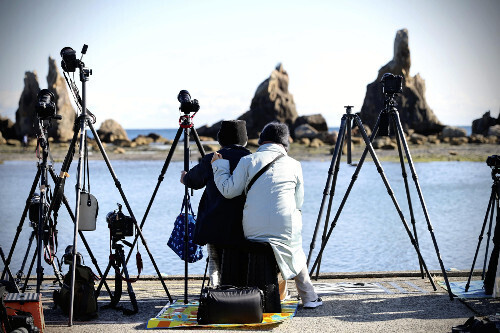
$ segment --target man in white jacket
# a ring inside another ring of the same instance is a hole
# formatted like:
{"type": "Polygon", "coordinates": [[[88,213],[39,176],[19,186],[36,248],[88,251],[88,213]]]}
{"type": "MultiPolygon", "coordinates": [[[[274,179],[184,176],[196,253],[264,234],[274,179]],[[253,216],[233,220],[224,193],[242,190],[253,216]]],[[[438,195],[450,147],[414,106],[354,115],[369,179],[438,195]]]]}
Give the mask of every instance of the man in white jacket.
{"type": "Polygon", "coordinates": [[[214,153],[212,164],[215,184],[224,197],[232,198],[246,192],[247,197],[243,213],[243,229],[246,239],[257,242],[266,242],[271,246],[282,275],[284,279],[294,278],[296,286],[305,308],[313,308],[322,305],[322,301],[315,292],[308,274],[305,255],[302,248],[302,219],[301,210],[304,192],[301,166],[299,162],[287,155],[289,143],[289,131],[287,125],[277,122],[273,122],[266,125],[262,131],[259,140],[260,146],[256,153],[241,158],[236,168],[230,173],[229,162],[223,159],[219,153],[214,153]],[[258,178],[247,193],[246,189],[251,180],[258,172],[279,155],[285,155],[273,163],[269,169],[258,178]]]}

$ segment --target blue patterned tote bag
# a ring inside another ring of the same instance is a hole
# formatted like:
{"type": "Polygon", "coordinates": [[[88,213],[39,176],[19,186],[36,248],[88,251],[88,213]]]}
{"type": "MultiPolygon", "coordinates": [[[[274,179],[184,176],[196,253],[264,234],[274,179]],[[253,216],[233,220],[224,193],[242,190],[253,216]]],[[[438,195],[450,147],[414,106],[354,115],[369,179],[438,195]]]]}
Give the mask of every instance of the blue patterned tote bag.
{"type": "MultiPolygon", "coordinates": [[[[173,230],[167,244],[181,259],[185,261],[185,256],[184,252],[185,248],[184,240],[185,230],[185,214],[184,209],[185,205],[185,201],[183,201],[181,212],[175,221],[173,230]]],[[[202,246],[198,245],[193,242],[193,238],[196,220],[190,203],[188,200],[188,206],[189,210],[188,217],[188,247],[187,260],[189,263],[193,263],[203,258],[202,246]]]]}

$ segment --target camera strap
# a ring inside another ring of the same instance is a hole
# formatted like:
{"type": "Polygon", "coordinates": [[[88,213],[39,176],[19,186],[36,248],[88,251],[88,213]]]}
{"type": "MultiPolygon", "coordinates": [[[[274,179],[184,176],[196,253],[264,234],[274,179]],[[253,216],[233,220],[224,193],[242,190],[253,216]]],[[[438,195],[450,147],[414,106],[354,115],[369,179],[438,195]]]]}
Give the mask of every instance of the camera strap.
{"type": "MultiPolygon", "coordinates": [[[[84,162],[86,170],[86,172],[84,172],[83,183],[83,189],[85,192],[85,188],[87,184],[87,192],[90,193],[90,171],[89,167],[88,150],[87,137],[84,143],[84,162]]],[[[89,199],[87,200],[90,200],[90,196],[89,199]]]]}

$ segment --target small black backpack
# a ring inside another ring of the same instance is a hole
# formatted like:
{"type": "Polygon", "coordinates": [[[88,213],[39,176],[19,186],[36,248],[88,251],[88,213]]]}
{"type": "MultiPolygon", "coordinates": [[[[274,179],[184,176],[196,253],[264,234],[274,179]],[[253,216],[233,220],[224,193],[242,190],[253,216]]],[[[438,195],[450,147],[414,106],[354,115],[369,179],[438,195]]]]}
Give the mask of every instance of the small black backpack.
{"type": "MultiPolygon", "coordinates": [[[[74,317],[83,320],[89,320],[97,317],[97,313],[98,309],[97,304],[97,298],[95,294],[94,279],[94,274],[90,268],[86,266],[77,264],[75,271],[75,281],[74,304],[73,311],[74,317]]],[[[69,315],[71,291],[71,268],[70,271],[65,275],[61,289],[54,291],[53,297],[55,306],[59,306],[63,311],[64,314],[69,315]]]]}

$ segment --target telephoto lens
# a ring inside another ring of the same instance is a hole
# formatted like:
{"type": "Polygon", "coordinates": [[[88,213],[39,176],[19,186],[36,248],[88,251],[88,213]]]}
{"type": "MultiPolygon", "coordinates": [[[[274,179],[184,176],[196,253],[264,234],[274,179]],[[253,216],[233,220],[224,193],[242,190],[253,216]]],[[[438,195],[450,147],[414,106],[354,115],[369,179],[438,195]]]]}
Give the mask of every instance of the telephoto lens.
{"type": "Polygon", "coordinates": [[[177,98],[180,103],[190,103],[191,101],[191,97],[188,91],[186,90],[181,90],[179,93],[177,98]]]}
{"type": "Polygon", "coordinates": [[[180,109],[183,113],[188,114],[191,112],[196,112],[198,111],[200,107],[197,100],[195,99],[191,101],[191,97],[188,91],[186,90],[181,90],[178,95],[178,100],[181,104],[180,109]]]}
{"type": "Polygon", "coordinates": [[[76,57],[76,51],[75,51],[70,47],[65,47],[61,50],[60,54],[62,58],[62,60],[61,65],[64,71],[69,72],[75,72],[77,67],[78,67],[78,61],[76,57]]]}

